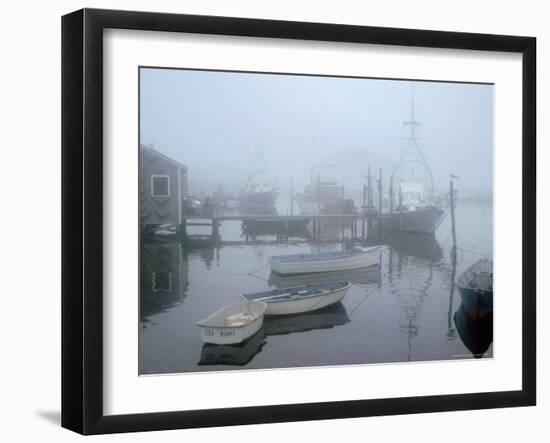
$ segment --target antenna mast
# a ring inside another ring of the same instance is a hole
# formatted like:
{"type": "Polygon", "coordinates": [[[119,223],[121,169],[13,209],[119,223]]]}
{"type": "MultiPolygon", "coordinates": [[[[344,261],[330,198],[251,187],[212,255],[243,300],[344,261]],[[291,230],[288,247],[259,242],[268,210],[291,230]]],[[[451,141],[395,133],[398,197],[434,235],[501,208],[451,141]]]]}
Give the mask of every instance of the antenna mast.
{"type": "Polygon", "coordinates": [[[391,185],[393,189],[394,178],[397,171],[406,163],[418,163],[426,172],[429,179],[430,193],[430,197],[433,198],[434,189],[432,173],[423,152],[418,143],[418,140],[416,136],[415,128],[421,125],[420,121],[415,120],[414,82],[411,86],[411,115],[410,120],[402,122],[404,126],[410,126],[410,134],[404,149],[403,150],[399,161],[394,169],[391,178],[391,185]]]}

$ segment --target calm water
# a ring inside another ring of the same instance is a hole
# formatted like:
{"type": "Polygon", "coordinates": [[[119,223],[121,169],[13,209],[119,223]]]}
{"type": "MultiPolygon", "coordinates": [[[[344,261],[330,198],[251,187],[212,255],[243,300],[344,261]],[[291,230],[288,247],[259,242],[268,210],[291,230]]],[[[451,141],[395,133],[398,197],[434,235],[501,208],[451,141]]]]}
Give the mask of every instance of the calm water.
{"type": "MultiPolygon", "coordinates": [[[[352,285],[342,303],[323,311],[290,317],[266,318],[262,330],[243,345],[227,346],[203,345],[195,323],[225,305],[239,301],[239,294],[311,282],[311,277],[283,277],[271,275],[267,260],[272,255],[339,249],[343,246],[336,242],[314,245],[299,237],[279,244],[273,236],[262,236],[245,245],[239,222],[224,222],[220,233],[225,243],[219,248],[186,251],[178,243],[142,244],[140,333],[139,340],[139,365],[141,374],[189,372],[252,368],[272,368],[457,359],[479,357],[492,357],[492,312],[477,316],[469,306],[462,306],[460,294],[451,283],[455,275],[485,254],[492,254],[492,205],[464,201],[457,204],[457,224],[458,262],[454,270],[450,258],[451,241],[449,217],[440,225],[435,239],[405,235],[393,237],[381,248],[379,267],[337,275],[350,281],[352,285]]],[[[328,230],[337,238],[341,235],[340,225],[328,230]]]]}

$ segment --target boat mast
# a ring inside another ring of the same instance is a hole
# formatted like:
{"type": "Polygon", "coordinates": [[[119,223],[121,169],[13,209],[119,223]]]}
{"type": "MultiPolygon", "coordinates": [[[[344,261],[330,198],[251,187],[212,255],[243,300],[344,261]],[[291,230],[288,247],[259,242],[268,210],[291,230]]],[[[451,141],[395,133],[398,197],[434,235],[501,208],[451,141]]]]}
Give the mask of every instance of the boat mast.
{"type": "Polygon", "coordinates": [[[420,126],[421,123],[415,119],[414,86],[414,82],[411,88],[411,115],[410,120],[402,122],[404,126],[410,126],[410,133],[405,146],[401,154],[400,159],[393,171],[390,183],[392,190],[394,187],[394,177],[398,170],[406,163],[418,163],[428,174],[430,190],[430,199],[433,200],[434,187],[432,173],[422,150],[419,145],[415,130],[415,128],[420,126]]]}

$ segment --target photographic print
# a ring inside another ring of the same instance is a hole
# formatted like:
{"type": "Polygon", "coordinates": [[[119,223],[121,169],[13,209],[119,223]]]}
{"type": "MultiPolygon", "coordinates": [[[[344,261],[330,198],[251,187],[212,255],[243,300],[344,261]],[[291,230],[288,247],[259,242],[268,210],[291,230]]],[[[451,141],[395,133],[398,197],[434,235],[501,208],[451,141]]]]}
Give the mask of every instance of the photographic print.
{"type": "Polygon", "coordinates": [[[493,84],[202,70],[155,67],[139,67],[139,189],[140,268],[139,369],[140,375],[217,371],[441,361],[493,358],[493,84]]]}

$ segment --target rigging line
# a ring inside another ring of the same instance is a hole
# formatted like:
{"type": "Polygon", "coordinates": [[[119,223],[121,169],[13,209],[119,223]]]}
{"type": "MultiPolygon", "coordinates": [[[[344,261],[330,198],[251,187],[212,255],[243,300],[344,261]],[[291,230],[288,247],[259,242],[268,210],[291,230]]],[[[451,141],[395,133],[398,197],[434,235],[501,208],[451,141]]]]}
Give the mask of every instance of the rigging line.
{"type": "Polygon", "coordinates": [[[441,246],[443,250],[443,246],[446,245],[449,240],[451,236],[451,234],[449,234],[445,241],[441,243],[441,246]]]}

